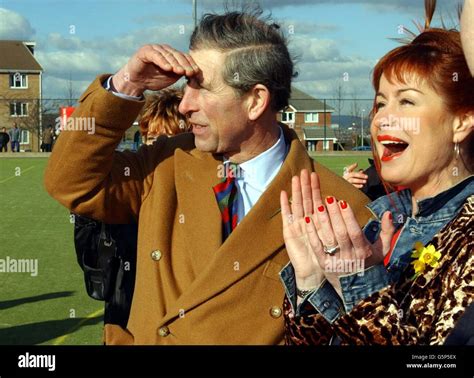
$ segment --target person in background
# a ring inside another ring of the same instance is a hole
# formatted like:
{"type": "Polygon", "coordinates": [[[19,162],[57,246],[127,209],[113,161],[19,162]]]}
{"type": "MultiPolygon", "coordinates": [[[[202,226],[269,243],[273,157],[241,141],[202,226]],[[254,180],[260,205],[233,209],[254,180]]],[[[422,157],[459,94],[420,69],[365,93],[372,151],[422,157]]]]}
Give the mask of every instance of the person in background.
{"type": "Polygon", "coordinates": [[[11,151],[14,152],[18,152],[20,151],[20,147],[21,131],[18,127],[15,121],[13,124],[13,128],[9,129],[9,134],[11,146],[11,151]]]}
{"type": "Polygon", "coordinates": [[[53,140],[53,129],[52,125],[48,125],[48,127],[43,131],[42,138],[42,151],[45,152],[51,152],[53,140]]]}
{"type": "Polygon", "coordinates": [[[344,168],[343,177],[344,179],[352,184],[359,189],[365,194],[373,201],[378,198],[385,195],[390,191],[388,187],[384,186],[376,169],[375,164],[373,159],[368,159],[370,166],[365,170],[360,169],[359,171],[354,171],[358,168],[358,163],[354,163],[344,168]]]}
{"type": "Polygon", "coordinates": [[[310,179],[308,173],[294,178],[291,209],[286,192],[282,194],[282,212],[285,241],[291,263],[281,274],[287,294],[285,300],[286,340],[288,344],[322,344],[333,343],[365,345],[373,344],[422,345],[436,345],[470,339],[457,337],[448,338],[460,319],[468,310],[474,299],[474,141],[474,80],[469,71],[463,51],[459,32],[430,27],[435,7],[435,1],[427,1],[425,29],[408,44],[394,49],[380,59],[374,69],[373,82],[376,94],[371,129],[376,166],[383,180],[389,184],[407,188],[378,199],[368,205],[378,219],[368,223],[362,233],[355,221],[351,208],[342,198],[338,202],[332,197],[322,200],[316,175],[310,179]],[[397,121],[405,117],[419,120],[419,129],[405,128],[397,121]],[[457,72],[459,80],[452,80],[452,72],[457,72]]]}
{"type": "Polygon", "coordinates": [[[145,107],[140,117],[139,125],[142,136],[146,144],[150,145],[161,135],[171,136],[190,131],[189,125],[185,116],[179,112],[178,108],[183,96],[183,91],[175,88],[167,88],[147,97],[145,107]]]}
{"type": "MultiPolygon", "coordinates": [[[[113,324],[126,327],[129,317],[135,282],[136,268],[137,238],[137,224],[105,224],[87,217],[74,214],[74,237],[77,260],[85,274],[85,281],[87,292],[92,298],[105,301],[104,324],[113,324]]],[[[187,118],[177,111],[182,97],[182,91],[170,88],[148,96],[139,121],[140,132],[148,145],[153,143],[159,135],[165,135],[169,137],[188,131],[187,118]]]]}
{"type": "Polygon", "coordinates": [[[8,152],[8,143],[10,139],[9,135],[6,131],[6,129],[4,126],[1,130],[0,135],[0,152],[8,152]]]}

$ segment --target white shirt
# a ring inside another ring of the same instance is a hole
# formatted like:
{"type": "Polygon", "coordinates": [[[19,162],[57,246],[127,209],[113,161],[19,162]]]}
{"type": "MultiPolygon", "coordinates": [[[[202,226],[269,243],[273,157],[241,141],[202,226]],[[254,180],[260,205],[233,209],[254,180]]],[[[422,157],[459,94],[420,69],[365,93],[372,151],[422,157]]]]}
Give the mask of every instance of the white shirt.
{"type": "Polygon", "coordinates": [[[278,173],[285,159],[287,152],[287,148],[282,129],[280,127],[280,135],[278,141],[270,148],[253,158],[239,165],[238,174],[236,178],[237,188],[237,202],[238,224],[257,202],[262,194],[266,189],[278,173]]]}

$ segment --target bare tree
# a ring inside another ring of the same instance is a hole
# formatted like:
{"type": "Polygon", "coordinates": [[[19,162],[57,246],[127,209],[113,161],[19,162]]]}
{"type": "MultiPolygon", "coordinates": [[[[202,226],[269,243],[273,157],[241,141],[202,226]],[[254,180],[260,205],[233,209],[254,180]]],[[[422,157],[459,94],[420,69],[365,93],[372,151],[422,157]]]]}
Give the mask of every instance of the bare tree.
{"type": "Polygon", "coordinates": [[[343,83],[340,79],[338,81],[333,84],[333,91],[332,89],[333,97],[333,103],[334,109],[335,109],[338,116],[339,128],[335,129],[334,130],[337,139],[340,140],[341,138],[341,112],[344,105],[344,97],[346,93],[343,83]]]}
{"type": "Polygon", "coordinates": [[[353,119],[357,119],[360,115],[361,110],[360,101],[358,93],[357,88],[353,87],[351,94],[351,115],[353,119]]]}
{"type": "Polygon", "coordinates": [[[346,93],[343,84],[340,79],[333,85],[333,95],[334,107],[336,111],[339,118],[340,118],[342,109],[344,105],[344,97],[346,93]]]}
{"type": "Polygon", "coordinates": [[[67,83],[66,92],[67,106],[72,106],[74,105],[76,101],[75,98],[76,98],[75,91],[72,79],[72,75],[70,71],[69,76],[69,78],[67,83]]]}

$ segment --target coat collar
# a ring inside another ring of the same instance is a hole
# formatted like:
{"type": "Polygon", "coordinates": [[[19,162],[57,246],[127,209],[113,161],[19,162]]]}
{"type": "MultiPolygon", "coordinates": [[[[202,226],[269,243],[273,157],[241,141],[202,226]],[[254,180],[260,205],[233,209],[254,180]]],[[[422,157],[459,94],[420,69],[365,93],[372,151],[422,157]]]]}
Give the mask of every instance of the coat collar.
{"type": "Polygon", "coordinates": [[[313,170],[313,163],[294,131],[283,125],[282,128],[290,150],[279,172],[259,200],[223,244],[221,218],[212,187],[220,181],[216,171],[222,162],[222,157],[194,150],[189,153],[178,150],[175,156],[176,187],[178,204],[185,216],[185,222],[187,242],[192,250],[202,261],[202,268],[194,281],[168,310],[166,315],[162,320],[161,325],[178,316],[180,310],[187,311],[225,290],[250,272],[284,247],[281,218],[277,215],[280,209],[279,201],[281,189],[291,192],[291,177],[300,173],[301,169],[313,170]]]}

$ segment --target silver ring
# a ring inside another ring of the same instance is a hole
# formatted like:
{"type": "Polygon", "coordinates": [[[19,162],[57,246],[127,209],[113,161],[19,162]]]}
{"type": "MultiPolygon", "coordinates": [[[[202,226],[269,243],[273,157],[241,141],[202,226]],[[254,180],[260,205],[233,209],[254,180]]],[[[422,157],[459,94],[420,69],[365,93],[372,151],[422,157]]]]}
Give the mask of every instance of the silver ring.
{"type": "Polygon", "coordinates": [[[323,249],[325,253],[329,255],[333,255],[340,250],[340,249],[339,245],[335,244],[337,245],[330,247],[323,245],[323,249]]]}

